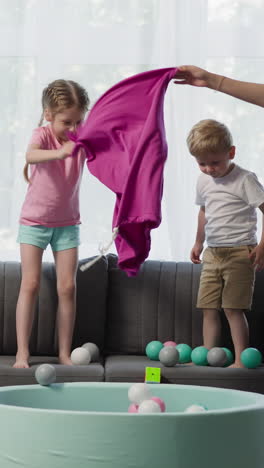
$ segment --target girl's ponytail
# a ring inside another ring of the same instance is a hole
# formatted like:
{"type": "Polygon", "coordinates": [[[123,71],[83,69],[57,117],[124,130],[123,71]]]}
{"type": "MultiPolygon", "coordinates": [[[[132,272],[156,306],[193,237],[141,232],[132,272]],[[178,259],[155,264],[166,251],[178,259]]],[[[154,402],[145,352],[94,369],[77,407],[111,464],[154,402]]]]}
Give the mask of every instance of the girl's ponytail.
{"type": "Polygon", "coordinates": [[[27,183],[30,183],[30,179],[28,173],[29,163],[26,163],[23,169],[23,174],[24,178],[27,183]]]}

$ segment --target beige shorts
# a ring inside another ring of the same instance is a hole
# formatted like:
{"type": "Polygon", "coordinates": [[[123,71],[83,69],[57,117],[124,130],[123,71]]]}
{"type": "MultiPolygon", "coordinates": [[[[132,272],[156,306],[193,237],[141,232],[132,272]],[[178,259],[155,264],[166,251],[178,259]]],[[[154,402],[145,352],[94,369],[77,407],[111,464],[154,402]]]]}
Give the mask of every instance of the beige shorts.
{"type": "Polygon", "coordinates": [[[222,308],[245,309],[250,309],[252,300],[255,276],[255,270],[249,258],[249,253],[253,250],[255,246],[245,246],[234,247],[209,247],[204,251],[203,258],[203,266],[201,275],[197,301],[197,308],[209,308],[218,309],[222,308]]]}

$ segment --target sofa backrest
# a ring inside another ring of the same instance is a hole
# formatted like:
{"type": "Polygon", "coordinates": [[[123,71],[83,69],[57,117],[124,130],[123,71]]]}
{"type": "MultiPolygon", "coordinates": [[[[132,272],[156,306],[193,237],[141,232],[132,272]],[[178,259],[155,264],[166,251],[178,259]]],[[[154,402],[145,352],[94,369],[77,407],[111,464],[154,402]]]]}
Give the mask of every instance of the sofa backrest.
{"type": "Polygon", "coordinates": [[[144,354],[147,343],[153,340],[159,340],[163,342],[169,340],[174,340],[178,343],[183,342],[195,346],[202,343],[201,311],[197,311],[195,305],[200,272],[200,266],[194,265],[189,262],[147,261],[143,264],[138,275],[130,278],[123,272],[117,268],[115,255],[108,255],[109,269],[108,296],[107,306],[106,347],[106,353],[117,353],[144,354]]]}
{"type": "MultiPolygon", "coordinates": [[[[146,261],[141,268],[138,276],[130,278],[123,272],[117,268],[117,257],[111,253],[108,257],[109,271],[106,331],[106,353],[133,354],[144,354],[147,343],[153,340],[158,340],[162,341],[173,340],[177,343],[187,343],[193,347],[202,345],[202,311],[196,308],[196,301],[201,270],[201,265],[195,265],[190,262],[146,261]]],[[[255,290],[252,310],[247,313],[250,329],[250,344],[264,352],[264,272],[259,272],[256,276],[255,290]]],[[[221,310],[222,330],[222,338],[221,345],[233,348],[228,324],[223,312],[221,310]]]]}
{"type": "MultiPolygon", "coordinates": [[[[108,278],[106,257],[102,259],[91,268],[83,272],[77,271],[77,314],[73,340],[73,348],[80,346],[88,341],[94,342],[102,349],[104,345],[105,319],[107,287],[108,278]]],[[[52,355],[57,354],[56,316],[58,303],[56,289],[56,276],[54,264],[43,262],[41,285],[36,307],[32,333],[30,344],[31,355],[52,355]]],[[[11,355],[16,354],[16,337],[15,314],[21,279],[21,267],[19,262],[0,262],[0,354],[11,355]]],[[[88,260],[81,260],[80,265],[88,260]]]]}

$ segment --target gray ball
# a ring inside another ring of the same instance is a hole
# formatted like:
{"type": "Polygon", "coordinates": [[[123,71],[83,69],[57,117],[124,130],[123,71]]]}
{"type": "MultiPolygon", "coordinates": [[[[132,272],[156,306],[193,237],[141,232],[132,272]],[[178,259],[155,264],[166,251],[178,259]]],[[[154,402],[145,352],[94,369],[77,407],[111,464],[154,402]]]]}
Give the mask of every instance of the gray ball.
{"type": "Polygon", "coordinates": [[[208,351],[207,358],[209,365],[217,367],[221,367],[225,365],[227,361],[227,355],[225,351],[222,348],[218,347],[214,347],[208,351]]]}
{"type": "Polygon", "coordinates": [[[162,364],[169,367],[174,366],[179,360],[179,351],[173,346],[166,346],[162,348],[159,353],[159,359],[162,364]]]}
{"type": "Polygon", "coordinates": [[[56,372],[55,367],[49,364],[43,364],[39,366],[38,366],[35,372],[35,377],[37,381],[39,384],[44,386],[49,385],[55,382],[56,380],[56,372]]]}
{"type": "Polygon", "coordinates": [[[99,349],[97,345],[91,342],[88,342],[82,345],[82,347],[86,349],[90,352],[91,358],[91,362],[97,362],[99,361],[100,353],[99,349]]]}

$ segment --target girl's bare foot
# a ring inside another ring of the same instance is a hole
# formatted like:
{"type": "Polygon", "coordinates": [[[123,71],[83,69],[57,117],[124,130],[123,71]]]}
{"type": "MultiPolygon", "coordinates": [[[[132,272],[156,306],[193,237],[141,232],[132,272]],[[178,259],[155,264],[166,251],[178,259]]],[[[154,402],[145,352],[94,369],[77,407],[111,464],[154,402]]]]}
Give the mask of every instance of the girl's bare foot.
{"type": "Polygon", "coordinates": [[[73,365],[73,364],[69,356],[59,356],[59,360],[60,364],[67,365],[73,365]]]}
{"type": "Polygon", "coordinates": [[[14,365],[12,366],[15,368],[29,368],[29,364],[28,362],[29,356],[21,355],[16,354],[16,360],[14,365]]]}

